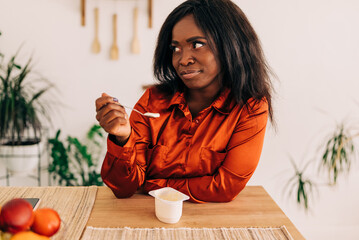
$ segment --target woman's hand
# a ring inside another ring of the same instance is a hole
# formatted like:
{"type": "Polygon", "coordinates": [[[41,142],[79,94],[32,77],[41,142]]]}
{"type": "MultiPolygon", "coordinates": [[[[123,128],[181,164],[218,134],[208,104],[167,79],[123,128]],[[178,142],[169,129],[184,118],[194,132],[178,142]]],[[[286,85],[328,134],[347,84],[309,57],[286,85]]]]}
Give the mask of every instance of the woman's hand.
{"type": "Polygon", "coordinates": [[[128,116],[123,106],[119,104],[117,99],[112,97],[105,93],[103,93],[101,97],[96,100],[96,111],[97,113],[96,118],[101,126],[106,132],[115,136],[118,143],[122,145],[126,143],[131,133],[131,128],[128,116]]]}

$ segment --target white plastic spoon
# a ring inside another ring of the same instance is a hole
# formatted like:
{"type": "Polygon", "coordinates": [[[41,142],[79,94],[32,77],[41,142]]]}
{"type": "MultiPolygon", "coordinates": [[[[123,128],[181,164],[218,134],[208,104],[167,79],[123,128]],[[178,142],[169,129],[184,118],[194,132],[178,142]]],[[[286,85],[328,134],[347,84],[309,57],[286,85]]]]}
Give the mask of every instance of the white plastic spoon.
{"type": "Polygon", "coordinates": [[[160,117],[160,114],[158,113],[153,113],[149,112],[143,113],[136,109],[129,107],[125,106],[121,104],[121,106],[123,106],[125,108],[130,109],[144,116],[152,118],[156,118],[160,117]]]}

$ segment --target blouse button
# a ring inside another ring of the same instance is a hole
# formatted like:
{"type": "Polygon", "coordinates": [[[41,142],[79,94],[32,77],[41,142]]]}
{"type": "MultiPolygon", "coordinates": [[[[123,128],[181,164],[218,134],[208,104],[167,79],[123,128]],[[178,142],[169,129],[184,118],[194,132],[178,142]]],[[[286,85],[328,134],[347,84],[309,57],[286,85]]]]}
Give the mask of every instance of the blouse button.
{"type": "Polygon", "coordinates": [[[195,123],[198,124],[199,122],[198,118],[196,121],[195,119],[195,123]]]}

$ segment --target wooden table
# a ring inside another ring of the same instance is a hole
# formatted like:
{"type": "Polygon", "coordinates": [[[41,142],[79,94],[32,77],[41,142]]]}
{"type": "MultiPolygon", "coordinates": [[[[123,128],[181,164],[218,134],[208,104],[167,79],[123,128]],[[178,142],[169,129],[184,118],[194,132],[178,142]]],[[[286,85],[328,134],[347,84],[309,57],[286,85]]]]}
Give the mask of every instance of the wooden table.
{"type": "Polygon", "coordinates": [[[247,186],[238,196],[236,199],[228,203],[213,203],[197,204],[188,202],[184,202],[183,209],[183,214],[179,222],[175,224],[166,224],[159,221],[155,215],[154,202],[154,198],[150,196],[142,194],[134,194],[131,198],[121,199],[117,199],[109,188],[105,187],[99,187],[93,210],[88,221],[87,226],[100,227],[147,227],[151,228],[156,227],[190,227],[194,228],[199,227],[207,227],[211,228],[218,227],[278,227],[285,225],[287,229],[295,240],[304,238],[288,218],[264,189],[262,186],[247,186]]]}

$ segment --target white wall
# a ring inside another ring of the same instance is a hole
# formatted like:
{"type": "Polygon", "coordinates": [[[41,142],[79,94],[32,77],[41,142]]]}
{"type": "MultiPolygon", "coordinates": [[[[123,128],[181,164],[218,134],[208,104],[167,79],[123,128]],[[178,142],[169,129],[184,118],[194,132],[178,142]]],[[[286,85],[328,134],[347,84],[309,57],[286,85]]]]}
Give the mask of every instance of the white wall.
{"type": "MultiPolygon", "coordinates": [[[[282,194],[287,179],[291,176],[293,171],[288,156],[291,155],[299,165],[319,156],[317,148],[338,122],[345,118],[358,123],[359,98],[357,92],[359,88],[359,80],[358,76],[359,58],[359,2],[355,0],[322,0],[310,1],[278,0],[274,1],[258,0],[237,0],[236,2],[247,15],[259,35],[269,62],[278,77],[275,83],[277,93],[274,106],[278,127],[278,132],[268,129],[260,165],[249,183],[253,185],[263,185],[269,193],[307,239],[357,239],[359,235],[359,216],[358,165],[354,164],[350,175],[346,178],[340,178],[338,186],[334,188],[319,186],[319,193],[312,205],[311,211],[307,213],[297,207],[294,198],[289,199],[282,194]]],[[[125,0],[87,0],[87,27],[80,26],[80,1],[66,0],[49,1],[45,0],[0,0],[0,30],[3,34],[0,38],[0,50],[8,57],[15,53],[22,44],[21,56],[22,60],[34,54],[35,69],[55,83],[60,92],[53,98],[61,103],[62,107],[56,107],[55,129],[61,128],[66,135],[82,136],[95,120],[94,100],[103,92],[117,96],[123,104],[134,105],[142,91],[140,85],[152,82],[152,58],[157,34],[162,23],[169,12],[182,1],[178,0],[154,0],[154,29],[147,28],[146,0],[138,0],[141,55],[130,54],[130,44],[132,36],[132,9],[137,1],[125,0]],[[112,42],[111,29],[111,16],[115,9],[118,14],[119,26],[120,61],[109,61],[109,50],[112,42]],[[90,50],[94,35],[93,10],[95,6],[100,6],[100,37],[102,52],[95,56],[90,50]]],[[[313,164],[307,175],[311,177],[316,175],[316,169],[313,164]]],[[[318,182],[325,182],[325,178],[314,178],[318,182]]]]}

